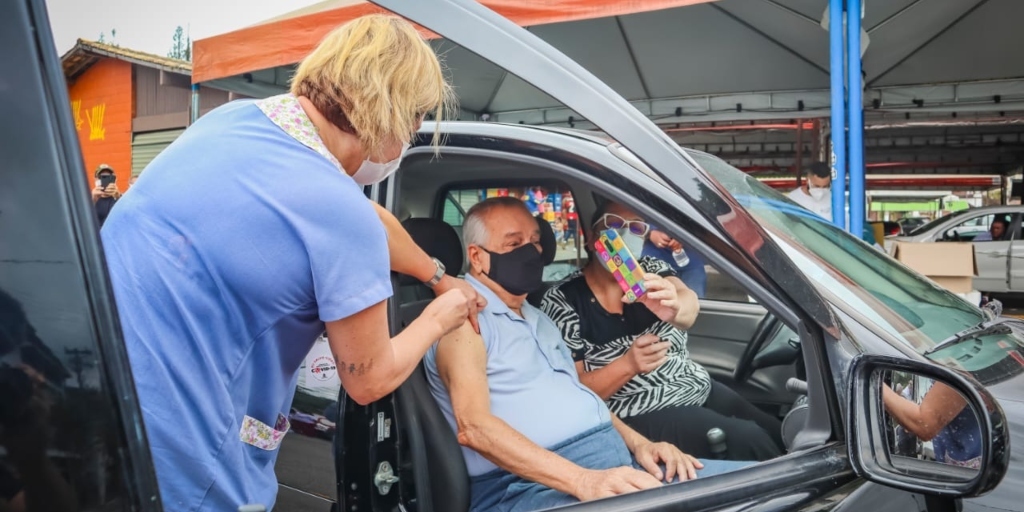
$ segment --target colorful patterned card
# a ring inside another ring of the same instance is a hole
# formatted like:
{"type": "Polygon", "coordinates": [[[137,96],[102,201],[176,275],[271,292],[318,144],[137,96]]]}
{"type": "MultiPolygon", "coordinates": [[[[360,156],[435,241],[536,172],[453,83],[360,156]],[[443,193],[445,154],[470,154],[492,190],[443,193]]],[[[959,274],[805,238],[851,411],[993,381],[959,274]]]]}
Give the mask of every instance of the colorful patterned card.
{"type": "Polygon", "coordinates": [[[604,230],[595,244],[596,253],[606,267],[614,276],[625,294],[628,301],[633,302],[646,292],[643,282],[643,271],[636,260],[625,245],[618,233],[613,230],[604,230]]]}

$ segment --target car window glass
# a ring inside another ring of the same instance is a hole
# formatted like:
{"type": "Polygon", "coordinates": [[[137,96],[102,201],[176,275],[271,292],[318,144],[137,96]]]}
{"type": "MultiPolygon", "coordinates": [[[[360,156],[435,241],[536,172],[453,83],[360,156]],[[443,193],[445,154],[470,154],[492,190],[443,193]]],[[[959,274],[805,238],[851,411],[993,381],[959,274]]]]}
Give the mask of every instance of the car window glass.
{"type": "Polygon", "coordinates": [[[487,198],[512,196],[520,198],[535,217],[545,220],[551,226],[556,238],[556,255],[553,262],[545,267],[544,282],[557,282],[567,277],[582,267],[586,260],[583,240],[571,191],[564,187],[550,186],[521,186],[516,187],[466,188],[449,189],[443,196],[441,212],[442,220],[456,229],[460,236],[466,212],[474,205],[487,198]]]}
{"type": "Polygon", "coordinates": [[[995,216],[990,214],[971,218],[946,230],[944,237],[948,239],[968,240],[972,240],[978,235],[989,230],[989,228],[995,216]]]}
{"type": "Polygon", "coordinates": [[[786,253],[820,291],[847,305],[920,352],[926,352],[936,344],[965,329],[978,324],[984,318],[980,310],[953,294],[937,287],[925,278],[911,271],[888,256],[807,212],[785,197],[719,159],[703,153],[691,152],[693,158],[737,200],[775,238],[786,253]]]}

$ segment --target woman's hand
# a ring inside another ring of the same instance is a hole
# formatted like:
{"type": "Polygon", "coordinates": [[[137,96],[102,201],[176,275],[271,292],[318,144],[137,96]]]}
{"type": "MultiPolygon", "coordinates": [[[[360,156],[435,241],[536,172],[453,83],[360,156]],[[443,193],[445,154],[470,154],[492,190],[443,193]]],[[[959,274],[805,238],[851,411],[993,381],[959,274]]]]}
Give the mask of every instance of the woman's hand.
{"type": "Polygon", "coordinates": [[[452,289],[441,294],[427,305],[421,316],[427,319],[434,321],[441,331],[439,338],[451,332],[465,323],[470,312],[475,306],[461,289],[452,289]]]}
{"type": "Polygon", "coordinates": [[[657,369],[667,360],[667,353],[670,343],[664,341],[652,334],[642,334],[636,338],[624,357],[626,357],[634,374],[646,374],[657,369]]]}
{"type": "MultiPolygon", "coordinates": [[[[646,293],[637,300],[643,304],[662,321],[673,323],[679,314],[682,305],[676,287],[666,279],[656,274],[648,273],[643,276],[646,293]]],[[[627,302],[624,296],[623,302],[627,302]]]]}
{"type": "Polygon", "coordinates": [[[487,305],[486,299],[481,295],[468,283],[462,279],[458,279],[446,274],[432,290],[439,296],[450,290],[460,290],[465,296],[469,305],[467,317],[475,332],[479,334],[480,330],[477,318],[478,313],[487,305]]]}

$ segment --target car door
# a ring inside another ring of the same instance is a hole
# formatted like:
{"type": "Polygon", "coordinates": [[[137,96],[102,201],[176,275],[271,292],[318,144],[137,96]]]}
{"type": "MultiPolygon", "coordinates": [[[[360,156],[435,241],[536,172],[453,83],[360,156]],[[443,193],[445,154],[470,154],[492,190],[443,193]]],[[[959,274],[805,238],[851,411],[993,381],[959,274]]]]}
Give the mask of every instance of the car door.
{"type": "Polygon", "coordinates": [[[74,127],[65,83],[53,41],[43,0],[7,0],[0,3],[0,62],[7,71],[0,80],[0,113],[6,122],[0,125],[0,333],[0,510],[26,510],[30,512],[55,512],[124,510],[161,511],[157,487],[98,237],[98,227],[74,127]]]}
{"type": "Polygon", "coordinates": [[[954,225],[946,228],[936,236],[938,241],[973,242],[975,249],[975,255],[978,273],[973,281],[975,290],[987,292],[1005,292],[1009,290],[1011,240],[1014,235],[1014,229],[1008,229],[1003,240],[976,240],[979,234],[986,233],[995,219],[1000,218],[1008,221],[1011,227],[1020,222],[1018,215],[1003,213],[980,213],[963,219],[954,225]]]}
{"type": "Polygon", "coordinates": [[[1009,292],[1020,292],[1024,291],[1024,225],[1024,213],[1016,213],[1011,222],[1011,241],[1008,255],[1009,273],[1009,292]]]}

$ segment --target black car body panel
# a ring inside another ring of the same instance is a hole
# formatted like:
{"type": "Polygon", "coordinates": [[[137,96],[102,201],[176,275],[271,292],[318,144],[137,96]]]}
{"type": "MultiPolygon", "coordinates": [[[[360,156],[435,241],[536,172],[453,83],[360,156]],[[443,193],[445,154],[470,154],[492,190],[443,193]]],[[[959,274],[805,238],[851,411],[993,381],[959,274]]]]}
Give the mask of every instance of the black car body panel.
{"type": "MultiPolygon", "coordinates": [[[[43,0],[19,0],[0,3],[0,41],[5,49],[2,59],[7,72],[0,78],[0,113],[6,121],[0,129],[0,273],[0,289],[3,296],[0,356],[6,376],[17,375],[19,365],[26,365],[47,378],[47,385],[37,388],[32,399],[51,403],[26,416],[15,417],[5,432],[30,428],[22,437],[4,436],[8,442],[45,444],[45,457],[33,461],[48,471],[40,501],[31,504],[33,512],[45,510],[161,510],[156,483],[98,236],[98,230],[70,110],[66,83],[56,54],[43,0]]],[[[0,451],[0,464],[17,467],[10,444],[0,451]]],[[[17,397],[7,388],[0,389],[0,398],[8,408],[17,397]]],[[[14,483],[26,490],[41,483],[31,479],[14,483]]]]}

